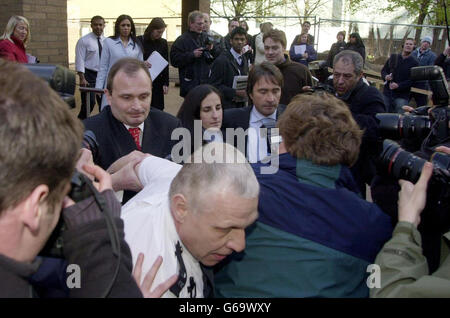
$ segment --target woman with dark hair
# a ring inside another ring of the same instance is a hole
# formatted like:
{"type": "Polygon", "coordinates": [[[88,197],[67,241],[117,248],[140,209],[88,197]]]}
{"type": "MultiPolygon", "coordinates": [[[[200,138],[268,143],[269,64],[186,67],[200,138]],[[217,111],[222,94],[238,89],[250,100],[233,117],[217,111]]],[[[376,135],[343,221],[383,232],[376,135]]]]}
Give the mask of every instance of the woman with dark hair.
{"type": "Polygon", "coordinates": [[[194,128],[195,120],[200,120],[202,129],[202,140],[200,144],[204,144],[213,141],[223,142],[223,138],[221,130],[223,117],[222,98],[220,91],[212,85],[206,84],[202,84],[192,89],[186,96],[177,116],[181,121],[183,127],[187,128],[190,132],[191,138],[191,153],[195,150],[194,135],[194,128]]]}
{"type": "Polygon", "coordinates": [[[351,33],[349,37],[349,41],[346,45],[346,50],[352,50],[357,52],[362,56],[364,63],[365,61],[366,54],[365,51],[365,46],[359,34],[360,33],[354,32],[356,33],[351,33]]]}
{"type": "MultiPolygon", "coordinates": [[[[156,50],[165,59],[169,62],[168,49],[168,43],[162,36],[167,26],[162,18],[153,18],[142,36],[137,36],[138,43],[140,43],[143,49],[143,58],[145,62],[151,54],[156,50]]],[[[152,87],[152,99],[151,106],[163,110],[164,108],[164,95],[168,93],[169,83],[169,65],[153,80],[152,87]]]]}
{"type": "MultiPolygon", "coordinates": [[[[143,60],[143,53],[140,44],[137,42],[135,26],[132,18],[127,15],[120,15],[115,22],[114,35],[104,40],[100,54],[101,57],[100,62],[100,69],[97,75],[96,84],[96,88],[101,89],[106,88],[108,74],[111,67],[121,58],[130,57],[143,60]]],[[[106,97],[103,95],[101,109],[107,104],[106,97]]]]}

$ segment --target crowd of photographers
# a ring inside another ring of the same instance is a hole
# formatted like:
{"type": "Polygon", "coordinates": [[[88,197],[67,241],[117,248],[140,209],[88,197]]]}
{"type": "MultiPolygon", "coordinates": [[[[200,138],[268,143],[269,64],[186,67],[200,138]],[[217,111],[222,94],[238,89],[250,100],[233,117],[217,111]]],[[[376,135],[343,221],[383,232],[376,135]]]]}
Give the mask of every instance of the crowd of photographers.
{"type": "MultiPolygon", "coordinates": [[[[0,297],[369,297],[450,297],[450,118],[449,97],[450,47],[437,57],[430,49],[432,39],[426,35],[417,49],[412,39],[405,39],[400,54],[391,55],[380,73],[385,83],[382,94],[364,77],[365,49],[359,34],[352,34],[348,46],[341,31],[327,61],[334,68],[331,76],[313,86],[307,65],[315,57],[314,38],[309,32],[310,22],[304,22],[287,55],[285,33],[264,22],[260,36],[249,36],[246,21],[230,20],[229,33],[223,37],[210,29],[210,15],[195,10],[188,15],[188,30],[175,41],[170,51],[162,35],[166,26],[163,19],[155,18],[144,35],[138,39],[132,18],[122,14],[116,21],[114,37],[103,38],[104,18],[92,17],[92,32],[77,43],[77,70],[81,85],[105,89],[99,114],[85,119],[83,124],[72,115],[60,95],[20,63],[36,61],[24,51],[30,36],[29,22],[23,17],[12,17],[0,42],[0,230],[0,297]],[[164,112],[164,96],[168,89],[168,67],[154,80],[150,74],[152,66],[147,59],[155,50],[179,69],[180,95],[185,99],[177,118],[164,112]],[[193,137],[179,161],[175,158],[173,133],[179,128],[189,128],[195,135],[194,120],[202,121],[198,145],[193,137]],[[236,137],[228,138],[228,128],[248,130],[242,145],[236,137]],[[205,155],[232,154],[232,160],[208,162],[205,155]],[[420,95],[411,95],[412,86],[432,93],[430,101],[420,95]],[[368,278],[366,267],[377,264],[379,276],[368,278]],[[255,39],[262,41],[265,56],[256,58],[258,47],[255,39]],[[275,166],[277,171],[266,175],[260,169],[275,166]],[[274,127],[280,128],[280,136],[275,135],[274,127]]],[[[92,109],[78,115],[83,120],[92,109]]]]}

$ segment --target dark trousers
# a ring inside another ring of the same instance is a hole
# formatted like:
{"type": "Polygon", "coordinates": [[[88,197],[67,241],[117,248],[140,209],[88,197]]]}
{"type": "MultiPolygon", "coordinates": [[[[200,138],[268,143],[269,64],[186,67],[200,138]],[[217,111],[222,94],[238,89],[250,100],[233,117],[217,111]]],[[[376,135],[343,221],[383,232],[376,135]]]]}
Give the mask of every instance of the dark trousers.
{"type": "MultiPolygon", "coordinates": [[[[94,88],[96,83],[97,72],[92,70],[86,69],[84,74],[85,78],[89,85],[89,87],[94,88]]],[[[86,98],[88,93],[81,92],[81,108],[77,118],[82,119],[80,120],[86,119],[87,115],[86,108],[86,98]]],[[[98,105],[101,105],[101,97],[97,96],[93,93],[89,93],[90,103],[90,112],[92,112],[94,108],[95,104],[95,100],[97,100],[98,105]]]]}

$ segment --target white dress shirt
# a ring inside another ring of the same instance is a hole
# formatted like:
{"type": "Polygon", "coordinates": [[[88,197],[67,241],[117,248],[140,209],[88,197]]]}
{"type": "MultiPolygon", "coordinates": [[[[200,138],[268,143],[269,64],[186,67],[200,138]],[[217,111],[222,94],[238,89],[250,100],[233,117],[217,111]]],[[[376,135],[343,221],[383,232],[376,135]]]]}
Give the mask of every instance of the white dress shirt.
{"type": "MultiPolygon", "coordinates": [[[[75,67],[77,72],[85,73],[85,68],[98,72],[100,63],[99,51],[97,35],[93,31],[84,36],[79,39],[76,45],[76,52],[75,67]]],[[[99,38],[103,48],[103,42],[105,38],[102,34],[99,38]]]]}
{"type": "MultiPolygon", "coordinates": [[[[230,48],[230,51],[232,55],[235,59],[238,65],[241,66],[242,62],[243,62],[243,58],[241,54],[237,53],[233,48],[230,48]]],[[[240,69],[239,71],[239,75],[241,75],[240,73],[240,69]]]]}
{"type": "MultiPolygon", "coordinates": [[[[106,88],[108,74],[111,67],[120,59],[126,57],[130,57],[138,59],[143,61],[143,52],[138,44],[134,45],[134,41],[130,38],[126,47],[125,48],[122,41],[119,36],[117,39],[107,38],[103,41],[102,56],[100,62],[100,67],[99,71],[97,75],[96,84],[96,88],[101,89],[106,88]]],[[[103,94],[101,109],[103,109],[107,102],[106,98],[103,94]]]]}
{"type": "MultiPolygon", "coordinates": [[[[181,255],[186,268],[187,280],[178,297],[183,298],[191,297],[187,289],[190,284],[190,277],[194,279],[196,287],[196,298],[203,298],[203,274],[199,262],[193,257],[182,243],[176,230],[169,205],[168,193],[171,182],[182,166],[161,158],[151,156],[142,161],[139,171],[139,178],[144,187],[141,191],[122,207],[121,216],[124,222],[125,239],[130,247],[132,255],[134,268],[139,253],[144,253],[144,259],[141,280],[143,281],[145,275],[150,269],[156,259],[160,254],[164,259],[153,282],[152,291],[160,284],[179,272],[179,265],[175,253],[175,245],[179,241],[183,250],[181,255]]],[[[174,298],[174,294],[169,290],[162,296],[166,298],[174,298]]]]}
{"type": "MultiPolygon", "coordinates": [[[[267,140],[266,136],[261,135],[261,132],[259,128],[263,125],[262,120],[267,117],[256,110],[256,109],[253,105],[250,115],[250,119],[248,131],[247,156],[249,163],[255,163],[265,158],[268,154],[267,144],[267,140]]],[[[276,121],[277,109],[276,111],[266,118],[271,118],[276,121]]]]}

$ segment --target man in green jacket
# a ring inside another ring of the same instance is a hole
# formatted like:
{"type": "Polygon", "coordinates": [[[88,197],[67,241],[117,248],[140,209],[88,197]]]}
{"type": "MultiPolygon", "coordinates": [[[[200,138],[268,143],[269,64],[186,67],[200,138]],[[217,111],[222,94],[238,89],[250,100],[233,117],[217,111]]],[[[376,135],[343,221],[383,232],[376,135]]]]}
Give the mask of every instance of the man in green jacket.
{"type": "MultiPolygon", "coordinates": [[[[425,206],[427,185],[433,171],[432,163],[425,163],[419,181],[414,185],[409,181],[400,180],[401,190],[399,194],[398,212],[399,216],[399,221],[394,230],[392,239],[387,242],[377,257],[375,263],[380,266],[381,282],[380,288],[371,288],[370,297],[450,297],[450,231],[444,234],[441,249],[441,262],[439,268],[429,276],[428,264],[421,247],[422,240],[417,228],[420,221],[420,214],[425,206]]],[[[444,147],[439,147],[435,150],[450,154],[450,148],[444,147]]]]}

